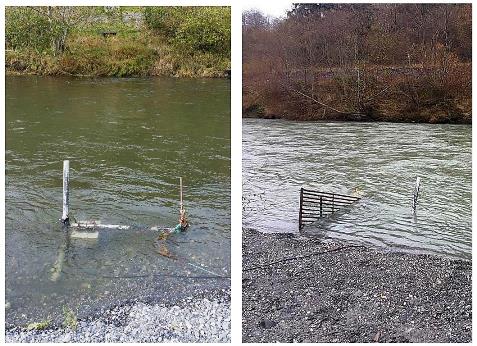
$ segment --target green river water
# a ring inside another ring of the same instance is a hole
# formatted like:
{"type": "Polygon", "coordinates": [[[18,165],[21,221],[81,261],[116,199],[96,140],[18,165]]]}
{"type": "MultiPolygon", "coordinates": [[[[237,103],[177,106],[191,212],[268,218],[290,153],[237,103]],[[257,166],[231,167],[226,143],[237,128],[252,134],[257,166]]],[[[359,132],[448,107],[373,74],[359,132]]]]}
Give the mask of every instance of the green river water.
{"type": "Polygon", "coordinates": [[[203,290],[229,287],[230,263],[230,80],[152,79],[72,79],[29,77],[7,77],[6,84],[6,324],[11,325],[58,318],[64,306],[71,308],[81,317],[108,305],[134,299],[169,300],[203,290]],[[62,206],[62,162],[65,158],[70,160],[70,208],[72,216],[78,220],[99,220],[103,223],[131,225],[131,230],[100,230],[97,240],[71,239],[59,224],[62,206]],[[178,259],[174,260],[160,256],[153,245],[158,233],[148,230],[151,226],[176,226],[178,218],[179,198],[179,177],[183,177],[185,205],[192,227],[185,233],[176,235],[169,249],[178,259]],[[57,262],[61,263],[58,277],[52,280],[53,273],[58,270],[57,262]]]}

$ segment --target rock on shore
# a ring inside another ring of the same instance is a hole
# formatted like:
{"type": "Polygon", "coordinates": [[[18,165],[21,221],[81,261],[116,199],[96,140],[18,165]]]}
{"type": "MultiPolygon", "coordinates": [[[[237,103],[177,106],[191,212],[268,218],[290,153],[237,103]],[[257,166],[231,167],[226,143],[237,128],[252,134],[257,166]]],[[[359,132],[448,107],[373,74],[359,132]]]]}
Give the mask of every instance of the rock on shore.
{"type": "Polygon", "coordinates": [[[280,234],[263,234],[250,230],[243,230],[243,342],[471,342],[472,312],[471,262],[429,255],[421,255],[379,251],[360,246],[342,243],[323,243],[318,240],[280,234]]]}
{"type": "Polygon", "coordinates": [[[137,302],[128,305],[118,306],[103,312],[97,316],[78,322],[76,330],[61,328],[48,328],[44,330],[33,330],[29,331],[24,328],[16,327],[6,331],[6,342],[214,342],[218,343],[230,342],[230,331],[231,327],[230,312],[230,291],[222,291],[200,297],[190,297],[168,306],[161,304],[149,304],[137,302]]]}

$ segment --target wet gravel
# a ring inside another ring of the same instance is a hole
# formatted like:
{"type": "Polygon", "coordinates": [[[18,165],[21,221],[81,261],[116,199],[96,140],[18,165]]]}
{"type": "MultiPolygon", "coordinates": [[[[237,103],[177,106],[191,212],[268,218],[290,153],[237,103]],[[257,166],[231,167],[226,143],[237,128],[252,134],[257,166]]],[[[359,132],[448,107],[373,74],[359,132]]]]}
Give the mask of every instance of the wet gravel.
{"type": "Polygon", "coordinates": [[[109,309],[87,319],[79,320],[76,330],[60,327],[50,327],[44,330],[35,330],[29,331],[24,327],[14,327],[6,330],[6,342],[214,342],[219,343],[230,342],[230,331],[231,327],[230,312],[230,290],[221,290],[183,299],[173,304],[152,304],[141,302],[134,302],[109,309]]]}
{"type": "Polygon", "coordinates": [[[430,255],[420,255],[376,250],[357,245],[327,242],[286,234],[264,234],[251,230],[243,230],[243,292],[242,303],[243,309],[242,338],[246,342],[471,342],[472,320],[471,262],[430,255]]]}

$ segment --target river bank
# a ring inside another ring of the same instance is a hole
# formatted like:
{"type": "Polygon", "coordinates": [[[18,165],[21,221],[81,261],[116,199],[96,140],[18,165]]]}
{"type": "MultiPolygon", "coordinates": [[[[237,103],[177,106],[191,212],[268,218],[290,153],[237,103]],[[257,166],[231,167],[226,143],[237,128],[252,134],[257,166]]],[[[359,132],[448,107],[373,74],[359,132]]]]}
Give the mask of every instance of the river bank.
{"type": "Polygon", "coordinates": [[[263,234],[256,231],[243,229],[243,342],[250,342],[471,342],[472,314],[471,262],[436,256],[377,251],[363,246],[334,242],[322,242],[289,234],[263,234]]]}
{"type": "Polygon", "coordinates": [[[117,7],[89,6],[71,7],[65,6],[45,7],[8,7],[6,11],[6,47],[5,66],[7,75],[25,75],[96,77],[143,77],[147,76],[182,77],[227,77],[230,73],[230,7],[117,7]]]}
{"type": "Polygon", "coordinates": [[[230,342],[230,290],[217,290],[219,291],[204,292],[199,295],[184,298],[174,303],[164,304],[157,304],[145,301],[136,301],[101,311],[97,314],[78,321],[75,329],[58,326],[49,326],[42,330],[33,329],[29,330],[25,327],[7,328],[6,333],[6,342],[215,342],[219,343],[230,342]]]}
{"type": "MultiPolygon", "coordinates": [[[[329,112],[301,113],[300,108],[293,112],[288,112],[284,115],[274,113],[265,111],[265,107],[258,104],[253,104],[242,109],[242,118],[280,119],[296,121],[332,121],[355,122],[381,122],[404,123],[419,123],[442,124],[472,124],[472,118],[471,109],[463,110],[464,106],[455,107],[451,109],[446,105],[438,105],[429,108],[411,112],[405,111],[401,113],[387,110],[381,113],[369,112],[371,113],[343,113],[329,112]]],[[[471,103],[470,99],[465,102],[471,103]]]]}
{"type": "Polygon", "coordinates": [[[379,66],[369,69],[367,73],[379,76],[377,85],[368,86],[371,90],[367,99],[357,106],[355,99],[347,99],[340,88],[340,78],[352,79],[353,75],[340,69],[320,70],[314,72],[313,94],[295,89],[291,86],[269,84],[259,84],[254,80],[260,78],[247,70],[251,68],[244,65],[244,86],[242,112],[243,118],[281,119],[303,121],[343,121],[366,122],[422,123],[441,124],[472,124],[471,64],[463,63],[456,66],[452,76],[462,83],[458,85],[448,85],[434,77],[440,73],[437,68],[416,67],[412,68],[379,66]],[[463,76],[459,80],[457,76],[463,76]]]}
{"type": "Polygon", "coordinates": [[[7,76],[28,75],[51,76],[100,77],[149,77],[147,76],[198,78],[226,78],[230,76],[230,58],[198,52],[186,54],[178,52],[166,44],[159,43],[155,46],[149,46],[145,39],[136,40],[131,38],[111,39],[106,43],[99,37],[89,37],[84,43],[84,38],[78,42],[73,41],[69,43],[71,50],[60,56],[46,55],[30,50],[6,51],[5,70],[7,76]]]}

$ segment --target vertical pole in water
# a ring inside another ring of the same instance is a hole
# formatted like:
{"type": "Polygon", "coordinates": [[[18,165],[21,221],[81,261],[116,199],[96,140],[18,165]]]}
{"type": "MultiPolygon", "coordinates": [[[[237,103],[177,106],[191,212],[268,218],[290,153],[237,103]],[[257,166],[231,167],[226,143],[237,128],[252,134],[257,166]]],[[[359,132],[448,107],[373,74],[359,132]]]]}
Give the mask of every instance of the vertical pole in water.
{"type": "Polygon", "coordinates": [[[332,213],[334,213],[334,192],[332,195],[332,213]]]}
{"type": "Polygon", "coordinates": [[[63,211],[61,221],[65,226],[69,226],[69,160],[64,160],[63,163],[63,211]]]}
{"type": "Polygon", "coordinates": [[[301,230],[302,226],[302,213],[303,197],[303,188],[301,188],[300,191],[300,197],[299,214],[299,231],[301,230]]]}
{"type": "Polygon", "coordinates": [[[183,210],[183,192],[182,181],[182,177],[180,177],[180,210],[181,214],[183,210]]]}
{"type": "Polygon", "coordinates": [[[417,177],[416,181],[416,185],[414,191],[412,205],[413,212],[414,214],[416,213],[417,203],[419,195],[420,185],[420,177],[417,177]]]}
{"type": "Polygon", "coordinates": [[[323,213],[322,206],[322,198],[324,197],[320,196],[320,218],[321,218],[323,213]]]}

